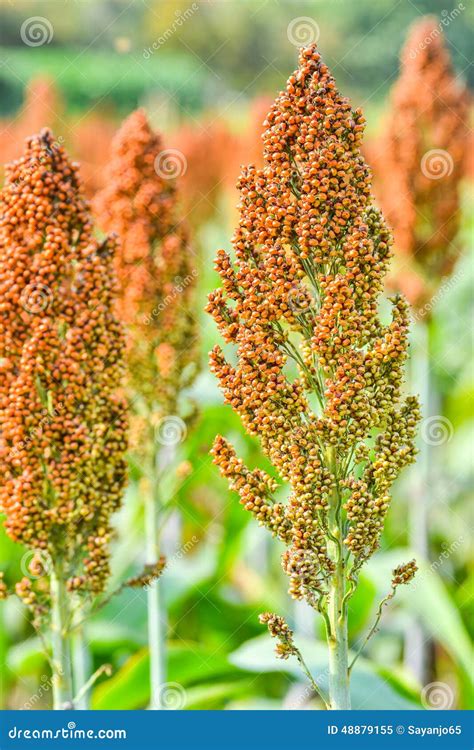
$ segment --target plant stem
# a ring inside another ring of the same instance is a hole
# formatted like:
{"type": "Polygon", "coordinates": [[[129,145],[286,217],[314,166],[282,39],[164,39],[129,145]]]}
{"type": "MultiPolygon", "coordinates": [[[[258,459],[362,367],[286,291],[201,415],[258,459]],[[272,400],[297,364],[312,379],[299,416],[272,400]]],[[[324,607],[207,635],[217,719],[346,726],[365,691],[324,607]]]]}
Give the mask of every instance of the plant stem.
{"type": "Polygon", "coordinates": [[[328,542],[328,550],[335,565],[335,569],[330,581],[328,604],[328,612],[330,628],[328,636],[329,658],[329,697],[331,710],[346,710],[351,708],[350,703],[348,657],[347,605],[345,599],[346,580],[345,573],[345,564],[342,546],[342,523],[340,515],[341,502],[338,485],[335,452],[332,447],[328,452],[328,456],[336,486],[331,499],[330,512],[330,522],[331,532],[328,542]]]}
{"type": "Polygon", "coordinates": [[[61,560],[56,560],[50,576],[51,596],[51,629],[52,651],[52,665],[53,709],[58,710],[71,708],[73,699],[72,688],[70,646],[67,630],[69,619],[69,603],[65,580],[63,565],[61,560]]]}
{"type": "MultiPolygon", "coordinates": [[[[428,509],[430,494],[430,489],[433,485],[434,459],[432,448],[429,442],[419,439],[419,456],[416,468],[413,470],[415,486],[415,498],[409,505],[409,539],[411,547],[417,555],[428,561],[428,509]]],[[[431,341],[429,321],[420,321],[414,329],[415,336],[412,367],[412,378],[419,393],[425,421],[437,413],[434,392],[434,385],[430,369],[430,355],[431,341]]],[[[423,686],[428,680],[428,645],[425,632],[419,620],[413,618],[408,625],[405,641],[405,665],[423,686]]]]}
{"type": "MultiPolygon", "coordinates": [[[[148,630],[148,636],[150,667],[150,709],[160,710],[165,707],[162,700],[162,687],[166,680],[167,669],[166,664],[166,614],[162,599],[162,580],[154,580],[147,586],[148,630]]],[[[161,507],[159,492],[159,476],[161,472],[159,451],[154,448],[153,457],[153,486],[147,494],[145,505],[147,564],[156,564],[160,557],[158,524],[161,507]]]]}
{"type": "Polygon", "coordinates": [[[318,686],[313,677],[300,651],[298,649],[296,655],[301,668],[308,679],[312,687],[317,694],[321,698],[325,705],[326,709],[329,709],[329,698],[322,689],[318,686]]]}
{"type": "Polygon", "coordinates": [[[87,680],[82,686],[78,693],[74,696],[74,706],[75,708],[79,707],[84,697],[90,690],[97,680],[103,673],[109,676],[112,672],[111,666],[108,664],[104,664],[99,667],[87,680]]]}
{"type": "Polygon", "coordinates": [[[382,615],[383,607],[386,603],[394,597],[395,593],[395,588],[392,587],[390,593],[381,601],[377,610],[376,617],[373,625],[357,651],[349,667],[349,674],[350,674],[358,658],[362,652],[366,645],[370,639],[376,632],[382,615]]]}
{"type": "Polygon", "coordinates": [[[348,657],[347,607],[343,601],[345,592],[344,563],[342,558],[337,562],[335,571],[331,581],[329,596],[329,617],[331,629],[328,642],[329,648],[329,679],[330,709],[335,710],[346,710],[350,708],[348,657]]]}
{"type": "MultiPolygon", "coordinates": [[[[73,672],[74,694],[75,695],[74,704],[75,709],[86,710],[89,708],[89,690],[84,688],[88,683],[92,670],[91,655],[85,635],[85,627],[83,623],[75,627],[73,623],[73,628],[71,634],[71,643],[73,672]]],[[[80,615],[80,609],[78,614],[80,615]]]]}

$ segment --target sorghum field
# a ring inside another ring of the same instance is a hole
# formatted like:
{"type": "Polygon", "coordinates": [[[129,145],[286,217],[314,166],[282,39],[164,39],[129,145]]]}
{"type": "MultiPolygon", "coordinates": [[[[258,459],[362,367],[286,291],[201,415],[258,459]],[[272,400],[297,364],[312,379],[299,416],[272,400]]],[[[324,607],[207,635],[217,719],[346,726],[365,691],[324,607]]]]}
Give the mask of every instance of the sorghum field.
{"type": "Polygon", "coordinates": [[[474,566],[472,553],[473,393],[471,328],[473,315],[472,216],[472,11],[454,0],[405,2],[354,0],[195,0],[102,0],[60,4],[52,0],[1,1],[0,142],[0,696],[2,709],[471,709],[474,566]]]}

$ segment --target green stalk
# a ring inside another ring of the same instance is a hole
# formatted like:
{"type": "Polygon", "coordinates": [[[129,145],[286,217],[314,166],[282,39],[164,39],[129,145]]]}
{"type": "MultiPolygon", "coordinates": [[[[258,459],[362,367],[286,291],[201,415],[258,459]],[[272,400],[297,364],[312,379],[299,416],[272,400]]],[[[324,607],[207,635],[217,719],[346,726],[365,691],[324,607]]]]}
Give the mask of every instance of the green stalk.
{"type": "Polygon", "coordinates": [[[329,631],[328,636],[329,658],[329,701],[331,710],[350,710],[348,635],[347,606],[345,599],[346,587],[345,567],[342,542],[341,502],[338,489],[337,471],[335,455],[335,451],[332,447],[328,452],[329,463],[336,481],[336,488],[331,499],[330,512],[330,520],[331,534],[328,540],[328,551],[335,564],[335,569],[330,582],[328,602],[329,631]]]}
{"type": "MultiPolygon", "coordinates": [[[[419,558],[428,560],[428,511],[432,478],[435,467],[432,446],[420,438],[418,443],[419,453],[417,464],[413,472],[415,484],[415,500],[409,503],[409,538],[410,546],[419,558]]],[[[430,369],[431,329],[429,321],[421,321],[414,327],[415,337],[412,360],[412,378],[419,393],[422,406],[423,418],[428,419],[437,413],[434,394],[434,384],[430,369]]],[[[413,619],[408,625],[405,641],[405,665],[421,685],[425,684],[428,676],[429,645],[423,628],[419,620],[413,619]]]]}
{"type": "Polygon", "coordinates": [[[62,560],[56,560],[50,576],[51,596],[51,631],[52,653],[52,672],[53,706],[54,710],[59,710],[71,708],[73,699],[70,650],[70,645],[67,631],[69,626],[69,602],[62,560]]]}
{"type": "MultiPolygon", "coordinates": [[[[91,656],[85,634],[84,625],[79,625],[73,628],[71,636],[74,694],[75,695],[74,706],[76,709],[83,710],[89,709],[89,689],[83,690],[84,686],[88,683],[92,670],[92,663],[91,656]]],[[[77,615],[81,615],[80,609],[77,615]]]]}
{"type": "MultiPolygon", "coordinates": [[[[162,581],[154,580],[147,586],[148,636],[150,667],[150,700],[149,709],[160,710],[165,708],[162,698],[162,687],[166,682],[167,670],[166,661],[166,634],[167,628],[165,608],[162,599],[162,581]]],[[[160,463],[159,450],[153,449],[153,484],[151,491],[147,493],[145,505],[146,542],[147,564],[154,564],[158,562],[160,555],[158,525],[161,507],[161,502],[159,488],[160,463]]]]}
{"type": "Polygon", "coordinates": [[[330,587],[328,607],[330,630],[328,641],[329,649],[329,687],[330,709],[335,710],[346,710],[351,708],[350,701],[349,683],[347,607],[344,602],[345,588],[344,565],[342,557],[337,563],[335,572],[332,578],[330,587]]]}

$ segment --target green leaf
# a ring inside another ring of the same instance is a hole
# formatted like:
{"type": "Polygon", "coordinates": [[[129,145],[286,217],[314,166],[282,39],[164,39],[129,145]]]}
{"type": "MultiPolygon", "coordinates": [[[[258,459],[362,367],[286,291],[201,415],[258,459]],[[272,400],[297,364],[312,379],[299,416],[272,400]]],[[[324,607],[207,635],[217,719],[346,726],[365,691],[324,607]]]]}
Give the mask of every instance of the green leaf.
{"type": "Polygon", "coordinates": [[[103,620],[97,620],[87,625],[87,639],[90,645],[91,650],[95,653],[109,653],[121,649],[133,649],[144,646],[146,643],[145,631],[132,626],[103,620]]]}
{"type": "MultiPolygon", "coordinates": [[[[149,658],[147,649],[143,649],[130,657],[113,677],[100,683],[93,692],[92,701],[92,708],[99,710],[119,710],[136,709],[144,707],[148,704],[150,698],[149,687],[149,658]]],[[[185,688],[195,682],[202,682],[218,675],[223,676],[236,675],[237,671],[226,659],[217,655],[212,649],[204,650],[200,644],[193,643],[183,644],[178,645],[170,644],[168,648],[168,681],[177,683],[185,688]]]]}
{"type": "Polygon", "coordinates": [[[351,641],[366,627],[369,622],[376,596],[377,589],[373,582],[366,576],[361,573],[356,591],[350,600],[348,609],[349,611],[348,621],[349,639],[351,641]]]}
{"type": "Polygon", "coordinates": [[[92,692],[91,708],[95,710],[129,710],[141,708],[147,705],[150,696],[149,687],[148,670],[149,666],[148,651],[144,649],[131,656],[122,668],[111,678],[98,684],[92,692]]]}
{"type": "Polygon", "coordinates": [[[235,681],[231,682],[214,683],[209,685],[197,686],[186,690],[186,702],[182,708],[196,710],[208,710],[221,708],[230,700],[248,693],[248,685],[246,681],[235,681]]]}
{"type": "Polygon", "coordinates": [[[25,676],[35,674],[46,668],[46,657],[40,639],[35,636],[11,646],[7,653],[6,663],[9,669],[18,676],[25,676]]]}

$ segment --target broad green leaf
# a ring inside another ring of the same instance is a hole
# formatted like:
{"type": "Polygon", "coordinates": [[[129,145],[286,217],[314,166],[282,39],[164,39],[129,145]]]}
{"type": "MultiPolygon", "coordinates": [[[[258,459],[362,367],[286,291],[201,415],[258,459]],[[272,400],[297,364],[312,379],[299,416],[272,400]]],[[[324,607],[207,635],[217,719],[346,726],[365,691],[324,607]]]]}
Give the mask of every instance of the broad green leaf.
{"type": "Polygon", "coordinates": [[[87,639],[93,652],[98,653],[107,653],[126,648],[134,649],[146,645],[146,637],[145,630],[137,629],[132,626],[117,622],[102,620],[97,620],[86,625],[86,631],[87,639]]]}
{"type": "Polygon", "coordinates": [[[25,676],[38,673],[46,668],[46,657],[40,639],[36,637],[33,637],[28,639],[10,647],[7,653],[7,657],[6,662],[9,669],[17,675],[25,676]]]}
{"type": "MultiPolygon", "coordinates": [[[[143,649],[130,657],[113,677],[100,683],[93,692],[92,701],[92,708],[99,710],[122,710],[142,708],[148,704],[150,698],[149,687],[149,658],[147,649],[143,649]]],[[[235,668],[225,659],[217,655],[210,649],[204,650],[198,643],[169,645],[168,652],[168,680],[186,688],[194,682],[201,682],[217,675],[228,676],[237,673],[235,668]]]]}
{"type": "Polygon", "coordinates": [[[149,666],[148,651],[143,649],[129,658],[121,669],[111,678],[98,684],[92,694],[91,707],[96,710],[128,710],[141,708],[146,706],[150,698],[149,687],[148,670],[149,666]]]}
{"type": "Polygon", "coordinates": [[[183,708],[195,710],[216,709],[222,708],[225,703],[230,700],[238,697],[247,693],[248,689],[247,681],[239,681],[216,683],[189,688],[185,690],[185,703],[183,708]]]}
{"type": "Polygon", "coordinates": [[[376,587],[371,580],[362,574],[359,579],[357,588],[349,603],[349,615],[348,619],[349,639],[351,642],[366,626],[369,623],[374,601],[376,596],[376,587]]]}

